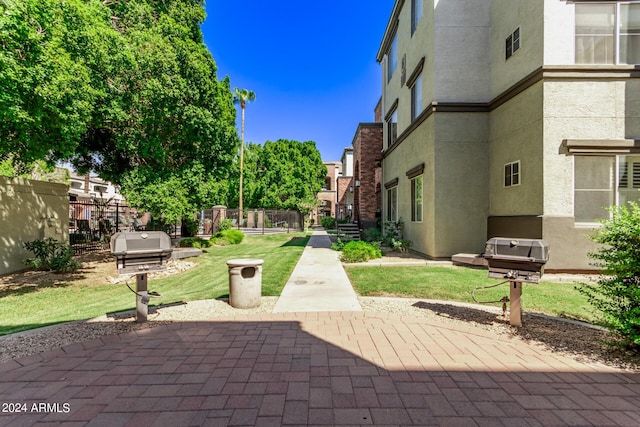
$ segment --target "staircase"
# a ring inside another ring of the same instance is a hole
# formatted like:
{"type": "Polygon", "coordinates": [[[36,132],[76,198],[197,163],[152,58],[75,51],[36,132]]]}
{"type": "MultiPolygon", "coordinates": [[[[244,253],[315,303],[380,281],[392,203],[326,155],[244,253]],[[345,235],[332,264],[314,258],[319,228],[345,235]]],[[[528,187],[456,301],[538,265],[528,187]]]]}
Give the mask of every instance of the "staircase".
{"type": "Polygon", "coordinates": [[[346,223],[342,224],[338,224],[338,237],[344,240],[360,240],[361,237],[359,224],[355,223],[346,223]]]}

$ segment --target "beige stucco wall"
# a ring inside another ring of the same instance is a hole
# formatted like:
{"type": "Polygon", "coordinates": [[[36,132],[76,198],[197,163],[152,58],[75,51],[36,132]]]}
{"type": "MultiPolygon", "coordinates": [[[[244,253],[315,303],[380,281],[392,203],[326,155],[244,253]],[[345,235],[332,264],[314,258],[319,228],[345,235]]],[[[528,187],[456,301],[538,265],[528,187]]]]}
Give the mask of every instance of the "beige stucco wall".
{"type": "Polygon", "coordinates": [[[573,157],[567,154],[562,145],[563,139],[640,139],[639,121],[640,115],[640,82],[636,80],[600,80],[598,81],[548,81],[544,83],[544,143],[545,185],[544,213],[550,215],[564,215],[573,216],[573,157]]]}
{"type": "Polygon", "coordinates": [[[486,221],[489,210],[488,198],[489,184],[488,117],[488,113],[436,113],[435,178],[437,183],[435,197],[435,222],[436,246],[430,255],[437,258],[448,257],[460,252],[481,252],[484,248],[486,240],[486,221]]]}
{"type": "Polygon", "coordinates": [[[491,99],[496,97],[542,65],[543,55],[543,0],[493,0],[491,10],[491,30],[490,45],[486,49],[490,51],[491,61],[491,99]],[[505,59],[505,42],[507,37],[520,27],[520,49],[513,54],[509,59],[505,59]]]}
{"type": "Polygon", "coordinates": [[[544,86],[544,207],[543,238],[548,241],[552,250],[552,256],[548,268],[553,270],[558,268],[579,270],[594,269],[587,254],[596,247],[586,236],[592,232],[594,224],[574,224],[574,157],[568,153],[562,145],[564,139],[593,139],[597,140],[624,139],[640,139],[640,80],[625,80],[602,79],[593,81],[583,80],[545,81],[544,86]]]}
{"type": "Polygon", "coordinates": [[[448,0],[436,2],[434,12],[434,50],[427,50],[434,59],[434,100],[440,102],[450,102],[463,101],[468,102],[485,101],[489,98],[490,90],[490,80],[489,57],[486,52],[489,45],[491,0],[448,0]]]}
{"type": "Polygon", "coordinates": [[[574,64],[575,52],[575,42],[574,38],[575,30],[575,17],[574,6],[573,2],[553,0],[544,0],[544,65],[569,65],[574,64]]]}
{"type": "MultiPolygon", "coordinates": [[[[434,258],[447,258],[458,252],[481,251],[486,240],[486,220],[488,212],[488,149],[487,145],[488,123],[486,113],[436,113],[427,119],[384,159],[382,183],[398,178],[398,215],[404,222],[404,233],[406,238],[412,241],[412,249],[434,258]],[[406,176],[406,172],[424,162],[423,185],[423,222],[411,222],[411,180],[406,176]]],[[[386,207],[386,190],[384,195],[386,207]]]]}
{"type": "Polygon", "coordinates": [[[505,215],[538,215],[543,213],[543,183],[542,142],[543,126],[542,113],[543,95],[542,91],[543,85],[540,83],[528,89],[490,113],[490,194],[490,214],[498,216],[505,215]],[[520,185],[504,188],[504,164],[520,161],[520,185]]]}
{"type": "Polygon", "coordinates": [[[0,177],[0,274],[4,274],[25,269],[24,259],[33,255],[21,246],[25,242],[51,237],[64,242],[68,242],[68,217],[69,213],[68,190],[68,185],[12,178],[0,177]]]}
{"type": "MultiPolygon", "coordinates": [[[[398,177],[398,217],[404,221],[404,236],[412,241],[412,248],[422,253],[428,254],[435,249],[434,216],[434,168],[435,164],[434,147],[434,117],[432,116],[424,122],[401,144],[384,159],[382,171],[383,175],[383,214],[386,215],[387,195],[384,184],[398,177]],[[422,163],[425,163],[423,178],[423,223],[411,223],[411,183],[405,172],[422,163]]],[[[387,220],[386,216],[383,220],[387,220]]]]}

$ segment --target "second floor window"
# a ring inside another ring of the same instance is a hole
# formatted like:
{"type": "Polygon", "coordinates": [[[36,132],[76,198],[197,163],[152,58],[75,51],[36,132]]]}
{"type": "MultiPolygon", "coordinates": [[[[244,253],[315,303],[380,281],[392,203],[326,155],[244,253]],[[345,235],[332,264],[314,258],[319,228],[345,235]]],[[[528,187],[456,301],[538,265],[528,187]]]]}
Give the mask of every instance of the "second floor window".
{"type": "Polygon", "coordinates": [[[393,145],[397,139],[397,122],[398,124],[397,108],[389,117],[387,121],[387,148],[393,145]]]}
{"type": "Polygon", "coordinates": [[[387,77],[387,81],[390,81],[398,64],[398,50],[397,46],[398,42],[397,37],[397,32],[392,41],[388,55],[387,62],[387,70],[388,74],[387,77]]]}
{"type": "Polygon", "coordinates": [[[575,63],[580,64],[640,64],[640,3],[625,2],[621,3],[578,3],[575,7],[576,20],[575,27],[575,63]]]}
{"type": "Polygon", "coordinates": [[[413,34],[415,31],[422,17],[423,13],[423,1],[425,0],[412,0],[412,26],[411,33],[413,34]]]}
{"type": "Polygon", "coordinates": [[[517,28],[514,32],[507,37],[506,42],[506,59],[509,59],[520,47],[520,28],[517,28]]]}
{"type": "Polygon", "coordinates": [[[411,121],[415,120],[422,111],[422,75],[419,75],[415,80],[414,84],[411,88],[411,121]]]}

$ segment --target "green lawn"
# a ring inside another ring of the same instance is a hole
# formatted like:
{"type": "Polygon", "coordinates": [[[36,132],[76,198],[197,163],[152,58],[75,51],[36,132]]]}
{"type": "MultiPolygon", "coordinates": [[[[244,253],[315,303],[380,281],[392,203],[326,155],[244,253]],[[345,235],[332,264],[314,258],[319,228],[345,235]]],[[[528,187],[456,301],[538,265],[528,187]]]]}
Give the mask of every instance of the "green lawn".
{"type": "MultiPolygon", "coordinates": [[[[292,233],[260,236],[246,236],[242,244],[208,248],[204,254],[193,259],[197,266],[180,274],[160,279],[149,279],[149,290],[159,292],[164,298],[151,300],[150,305],[216,298],[228,295],[228,268],[225,261],[236,258],[263,258],[262,294],[266,296],[279,296],[296,264],[308,240],[308,236],[303,233],[292,233]]],[[[0,336],[12,333],[58,323],[95,317],[108,313],[135,309],[135,296],[122,284],[92,283],[84,280],[57,283],[35,289],[31,288],[3,293],[0,299],[0,336]]],[[[135,276],[130,280],[130,284],[135,290],[135,276]]]]}
{"type": "MultiPolygon", "coordinates": [[[[149,289],[161,293],[164,298],[151,300],[151,305],[224,297],[228,295],[228,275],[227,260],[237,258],[263,258],[262,294],[266,296],[279,296],[309,239],[305,233],[260,236],[249,236],[239,245],[209,248],[199,257],[193,259],[197,266],[180,274],[149,281],[149,289]]],[[[108,313],[135,309],[135,296],[122,284],[93,283],[85,278],[59,282],[37,288],[27,288],[0,293],[0,336],[12,333],[58,323],[95,317],[108,313]]],[[[363,296],[396,296],[455,301],[473,303],[472,292],[476,287],[494,285],[500,281],[487,278],[486,270],[456,267],[361,267],[349,266],[346,271],[357,293],[363,296]]],[[[585,297],[577,292],[574,284],[543,283],[523,285],[523,310],[589,321],[595,320],[585,297]]],[[[507,284],[489,289],[476,291],[476,298],[480,301],[498,300],[510,292],[507,284]]],[[[135,287],[135,278],[131,278],[131,286],[135,287]]]]}
{"type": "MultiPolygon", "coordinates": [[[[458,267],[359,267],[353,266],[346,269],[351,282],[358,294],[364,296],[393,296],[443,300],[473,303],[472,292],[476,287],[495,285],[501,281],[487,278],[487,270],[458,267]]],[[[575,284],[542,282],[538,284],[523,284],[522,302],[524,311],[543,313],[550,315],[594,322],[595,318],[585,297],[575,289],[575,284]]],[[[509,295],[509,283],[485,290],[476,290],[475,295],[478,301],[495,301],[509,295]]],[[[497,303],[491,305],[502,306],[497,303]]]]}

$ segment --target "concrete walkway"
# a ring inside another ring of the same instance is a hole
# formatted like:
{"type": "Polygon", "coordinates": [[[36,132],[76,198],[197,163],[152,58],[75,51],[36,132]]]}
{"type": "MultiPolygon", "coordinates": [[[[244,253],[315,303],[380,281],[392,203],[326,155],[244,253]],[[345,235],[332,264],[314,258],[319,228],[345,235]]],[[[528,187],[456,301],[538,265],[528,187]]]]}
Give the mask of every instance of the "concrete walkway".
{"type": "Polygon", "coordinates": [[[351,284],[339,260],[339,252],[331,250],[331,241],[325,230],[315,230],[303,252],[301,257],[276,304],[273,312],[310,312],[333,311],[359,311],[361,308],[351,284]]]}

